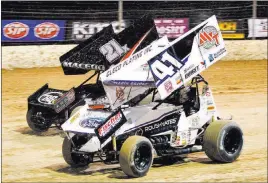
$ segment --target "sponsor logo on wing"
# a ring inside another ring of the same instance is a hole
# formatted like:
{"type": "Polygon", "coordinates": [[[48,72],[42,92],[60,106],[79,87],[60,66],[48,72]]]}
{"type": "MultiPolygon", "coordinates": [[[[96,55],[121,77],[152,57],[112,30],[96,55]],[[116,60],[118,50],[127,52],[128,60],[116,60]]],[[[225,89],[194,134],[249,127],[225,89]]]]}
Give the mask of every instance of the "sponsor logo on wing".
{"type": "Polygon", "coordinates": [[[112,127],[116,126],[121,120],[122,119],[122,115],[120,111],[116,114],[117,115],[112,116],[107,122],[98,129],[99,136],[103,137],[104,136],[110,131],[112,127]]]}
{"type": "Polygon", "coordinates": [[[146,34],[145,32],[145,35],[131,48],[120,61],[121,63],[123,61],[132,55],[143,41],[147,36],[150,32],[151,30],[150,28],[149,32],[148,30],[146,34]]]}
{"type": "Polygon", "coordinates": [[[49,92],[47,93],[46,93],[42,95],[38,98],[38,102],[45,104],[46,104],[50,105],[56,103],[54,102],[64,94],[60,92],[49,92]]]}
{"type": "Polygon", "coordinates": [[[176,123],[176,118],[174,118],[166,121],[158,122],[148,126],[146,126],[144,130],[145,130],[145,132],[160,128],[162,127],[176,123]]]}
{"type": "Polygon", "coordinates": [[[204,28],[200,31],[199,36],[199,45],[206,49],[209,49],[213,47],[214,46],[218,46],[219,44],[219,35],[217,29],[213,26],[208,26],[204,28]]]}
{"type": "Polygon", "coordinates": [[[167,93],[169,93],[173,91],[173,89],[172,82],[170,81],[168,81],[164,83],[164,86],[167,93]]]}
{"type": "Polygon", "coordinates": [[[79,69],[88,70],[99,70],[103,71],[105,70],[105,66],[104,65],[88,64],[79,63],[71,62],[63,61],[65,62],[62,62],[63,67],[75,68],[79,69]]]}
{"type": "Polygon", "coordinates": [[[124,96],[124,89],[121,87],[116,87],[116,96],[119,101],[120,102],[121,102],[125,99],[124,96]]]}
{"type": "Polygon", "coordinates": [[[29,32],[29,26],[23,23],[19,22],[14,22],[10,23],[4,26],[3,31],[4,36],[11,39],[20,39],[27,36],[29,32]]]}
{"type": "Polygon", "coordinates": [[[186,79],[195,74],[195,72],[196,74],[199,69],[199,65],[198,65],[195,67],[187,73],[185,75],[185,79],[186,79]]]}

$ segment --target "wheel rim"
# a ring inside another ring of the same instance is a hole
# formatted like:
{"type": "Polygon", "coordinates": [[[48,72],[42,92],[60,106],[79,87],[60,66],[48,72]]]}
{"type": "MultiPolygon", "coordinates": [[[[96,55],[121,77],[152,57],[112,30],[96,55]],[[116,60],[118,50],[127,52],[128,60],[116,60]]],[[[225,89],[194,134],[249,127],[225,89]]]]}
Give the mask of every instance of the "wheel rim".
{"type": "Polygon", "coordinates": [[[48,120],[47,120],[42,116],[46,115],[41,112],[36,112],[34,116],[33,114],[31,117],[31,119],[34,123],[34,126],[39,129],[45,129],[49,128],[50,124],[48,122],[48,120]]]}
{"type": "Polygon", "coordinates": [[[90,157],[89,155],[75,152],[77,150],[75,149],[80,149],[82,145],[86,143],[87,142],[86,138],[82,138],[76,137],[78,138],[74,138],[73,141],[76,146],[75,148],[72,143],[71,146],[71,156],[74,163],[78,165],[85,165],[89,163],[90,157]]]}
{"type": "Polygon", "coordinates": [[[134,164],[137,169],[141,171],[148,168],[150,166],[150,162],[152,158],[151,155],[151,148],[147,145],[144,144],[138,147],[137,148],[134,155],[134,164]]]}
{"type": "Polygon", "coordinates": [[[242,139],[242,134],[240,130],[236,129],[231,129],[231,130],[227,132],[224,138],[223,144],[224,142],[224,147],[227,153],[229,154],[233,154],[237,152],[241,145],[242,139]]]}

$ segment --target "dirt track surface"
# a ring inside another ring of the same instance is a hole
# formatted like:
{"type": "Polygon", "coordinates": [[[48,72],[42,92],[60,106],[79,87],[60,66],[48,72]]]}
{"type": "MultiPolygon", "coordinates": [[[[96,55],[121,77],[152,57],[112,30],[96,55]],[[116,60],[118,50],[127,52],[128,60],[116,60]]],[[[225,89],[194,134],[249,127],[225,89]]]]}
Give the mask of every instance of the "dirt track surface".
{"type": "Polygon", "coordinates": [[[267,60],[262,61],[239,61],[231,62],[221,61],[210,68],[202,74],[209,83],[214,93],[217,106],[220,113],[223,116],[233,115],[234,119],[241,127],[244,133],[244,147],[241,155],[236,162],[229,164],[216,164],[209,160],[203,152],[188,155],[188,162],[177,162],[172,165],[165,166],[155,165],[151,168],[147,176],[136,179],[129,179],[121,170],[118,165],[105,165],[98,163],[91,165],[86,169],[72,169],[64,162],[61,152],[61,147],[63,140],[59,135],[57,131],[52,129],[47,133],[40,135],[34,134],[28,127],[26,123],[27,97],[34,92],[44,84],[48,82],[50,87],[61,89],[69,89],[73,86],[77,86],[86,76],[64,76],[61,68],[19,69],[9,71],[3,70],[2,103],[3,107],[2,136],[2,144],[3,148],[2,153],[2,178],[4,182],[35,182],[39,181],[46,182],[98,182],[102,181],[115,182],[162,182],[166,181],[181,182],[221,181],[225,182],[238,181],[243,182],[247,181],[262,182],[267,182],[267,60]]]}

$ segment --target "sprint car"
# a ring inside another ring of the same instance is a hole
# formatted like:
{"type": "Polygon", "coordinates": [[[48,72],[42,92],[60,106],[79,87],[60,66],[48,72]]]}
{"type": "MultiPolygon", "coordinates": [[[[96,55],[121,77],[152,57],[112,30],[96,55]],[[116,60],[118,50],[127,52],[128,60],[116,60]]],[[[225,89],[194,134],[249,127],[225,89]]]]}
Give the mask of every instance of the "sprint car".
{"type": "Polygon", "coordinates": [[[95,109],[89,102],[80,109],[61,126],[66,135],[63,142],[62,151],[64,160],[73,167],[86,166],[90,163],[94,163],[97,157],[105,163],[119,163],[124,173],[131,177],[138,177],[145,176],[149,170],[155,158],[168,157],[197,152],[204,151],[211,160],[224,163],[234,162],[240,155],[243,145],[243,133],[240,127],[231,119],[223,119],[219,115],[213,95],[208,82],[199,74],[226,55],[225,45],[215,16],[214,15],[185,34],[171,42],[165,37],[160,38],[130,57],[123,63],[118,63],[99,75],[110,104],[95,109]],[[141,69],[146,62],[150,66],[148,70],[141,69]],[[136,101],[135,105],[131,106],[127,105],[129,101],[136,101]]]}
{"type": "Polygon", "coordinates": [[[129,27],[117,34],[115,34],[111,25],[105,28],[66,53],[59,58],[65,75],[72,75],[85,74],[90,71],[94,71],[96,72],[77,87],[73,87],[68,91],[51,88],[46,84],[28,97],[28,109],[26,117],[28,125],[34,132],[43,132],[48,130],[51,126],[61,129],[61,125],[78,109],[85,104],[85,99],[91,99],[96,105],[105,100],[105,92],[101,83],[99,80],[99,74],[112,65],[123,61],[130,56],[143,48],[152,42],[154,40],[159,38],[153,20],[150,16],[143,16],[143,17],[134,21],[129,27]],[[97,78],[95,82],[90,79],[97,78]],[[91,80],[90,84],[86,83],[91,80]],[[56,126],[52,126],[53,123],[56,126]]]}

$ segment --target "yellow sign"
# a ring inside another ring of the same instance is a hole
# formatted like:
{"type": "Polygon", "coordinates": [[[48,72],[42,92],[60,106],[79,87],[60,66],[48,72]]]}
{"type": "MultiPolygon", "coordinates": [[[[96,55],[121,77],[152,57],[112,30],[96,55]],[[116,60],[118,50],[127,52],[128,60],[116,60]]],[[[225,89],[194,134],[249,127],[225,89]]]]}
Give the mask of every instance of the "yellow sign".
{"type": "Polygon", "coordinates": [[[231,31],[235,32],[237,29],[237,22],[219,22],[219,27],[221,31],[231,31]]]}
{"type": "Polygon", "coordinates": [[[245,38],[245,34],[243,33],[231,33],[227,34],[226,32],[226,34],[222,33],[222,37],[225,39],[244,39],[245,38]]]}

